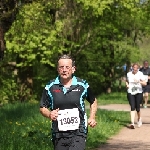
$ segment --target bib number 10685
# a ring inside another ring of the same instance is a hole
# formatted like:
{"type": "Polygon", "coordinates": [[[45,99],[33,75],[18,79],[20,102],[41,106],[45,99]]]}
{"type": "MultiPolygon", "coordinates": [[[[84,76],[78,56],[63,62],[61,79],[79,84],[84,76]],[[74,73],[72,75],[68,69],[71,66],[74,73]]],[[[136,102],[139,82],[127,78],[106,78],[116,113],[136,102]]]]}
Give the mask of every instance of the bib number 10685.
{"type": "Polygon", "coordinates": [[[75,130],[79,128],[80,121],[78,108],[75,108],[71,109],[59,110],[58,114],[59,114],[57,119],[58,121],[58,127],[59,131],[62,131],[75,130]]]}

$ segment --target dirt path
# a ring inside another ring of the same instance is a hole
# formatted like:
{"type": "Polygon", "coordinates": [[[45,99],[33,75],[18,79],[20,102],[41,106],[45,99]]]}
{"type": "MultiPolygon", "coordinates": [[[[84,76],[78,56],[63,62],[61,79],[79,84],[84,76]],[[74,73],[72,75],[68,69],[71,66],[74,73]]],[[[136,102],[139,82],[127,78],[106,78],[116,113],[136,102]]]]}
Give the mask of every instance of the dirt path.
{"type": "MultiPolygon", "coordinates": [[[[149,108],[141,108],[141,113],[143,125],[139,128],[136,126],[135,125],[135,129],[130,129],[126,127],[123,128],[119,133],[119,134],[112,137],[108,140],[107,144],[103,145],[102,145],[98,148],[95,150],[128,150],[126,149],[135,150],[150,150],[150,105],[149,108]]],[[[101,109],[116,110],[120,111],[118,110],[130,111],[129,105],[119,104],[111,104],[113,105],[100,106],[101,109]]]]}

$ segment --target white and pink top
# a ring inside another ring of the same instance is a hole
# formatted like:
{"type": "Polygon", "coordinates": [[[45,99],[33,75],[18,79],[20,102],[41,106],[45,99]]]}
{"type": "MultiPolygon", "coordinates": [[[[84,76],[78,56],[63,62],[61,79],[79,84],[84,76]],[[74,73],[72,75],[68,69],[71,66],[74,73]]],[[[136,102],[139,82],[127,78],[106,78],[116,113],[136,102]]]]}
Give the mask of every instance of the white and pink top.
{"type": "Polygon", "coordinates": [[[127,75],[127,80],[129,84],[129,88],[128,88],[127,92],[132,94],[133,95],[137,94],[138,93],[142,93],[143,92],[142,87],[142,86],[139,81],[143,81],[146,80],[145,77],[141,71],[139,71],[135,74],[131,73],[133,72],[128,72],[127,75]]]}

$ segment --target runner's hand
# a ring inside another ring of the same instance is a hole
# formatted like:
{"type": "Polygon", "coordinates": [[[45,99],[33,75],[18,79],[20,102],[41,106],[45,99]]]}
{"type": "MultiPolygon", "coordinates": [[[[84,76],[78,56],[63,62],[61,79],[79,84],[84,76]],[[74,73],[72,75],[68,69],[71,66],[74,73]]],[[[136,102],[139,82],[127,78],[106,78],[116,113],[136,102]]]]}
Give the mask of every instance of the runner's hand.
{"type": "Polygon", "coordinates": [[[57,120],[59,108],[50,112],[49,117],[50,119],[55,121],[56,120],[57,120]]]}
{"type": "Polygon", "coordinates": [[[95,119],[93,119],[89,118],[88,121],[88,125],[93,128],[97,125],[97,123],[95,119]]]}

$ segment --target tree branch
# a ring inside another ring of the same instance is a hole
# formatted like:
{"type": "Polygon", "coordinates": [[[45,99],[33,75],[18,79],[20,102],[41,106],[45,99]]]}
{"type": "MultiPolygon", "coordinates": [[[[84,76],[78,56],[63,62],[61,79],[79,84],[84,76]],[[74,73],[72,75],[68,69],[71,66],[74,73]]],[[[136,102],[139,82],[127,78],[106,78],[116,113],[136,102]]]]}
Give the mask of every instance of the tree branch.
{"type": "Polygon", "coordinates": [[[91,33],[88,33],[86,42],[82,45],[80,46],[79,51],[78,49],[75,55],[76,56],[82,51],[84,47],[88,45],[91,41],[89,39],[91,35],[89,34],[91,33]]]}

